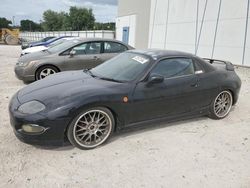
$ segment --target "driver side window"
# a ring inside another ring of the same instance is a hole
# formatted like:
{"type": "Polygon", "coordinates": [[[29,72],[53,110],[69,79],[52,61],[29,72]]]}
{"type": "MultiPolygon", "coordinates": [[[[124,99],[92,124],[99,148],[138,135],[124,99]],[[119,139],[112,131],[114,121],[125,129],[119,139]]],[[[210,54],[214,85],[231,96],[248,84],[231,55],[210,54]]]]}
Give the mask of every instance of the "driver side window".
{"type": "Polygon", "coordinates": [[[192,60],[193,59],[185,58],[173,58],[171,59],[165,59],[160,61],[154,68],[151,73],[156,74],[158,74],[163,76],[166,78],[170,78],[182,76],[191,75],[195,73],[194,66],[192,60]]]}
{"type": "Polygon", "coordinates": [[[92,54],[100,54],[101,48],[101,43],[99,42],[87,42],[89,43],[84,43],[74,47],[72,50],[73,51],[75,51],[75,55],[79,55],[92,54]]]}

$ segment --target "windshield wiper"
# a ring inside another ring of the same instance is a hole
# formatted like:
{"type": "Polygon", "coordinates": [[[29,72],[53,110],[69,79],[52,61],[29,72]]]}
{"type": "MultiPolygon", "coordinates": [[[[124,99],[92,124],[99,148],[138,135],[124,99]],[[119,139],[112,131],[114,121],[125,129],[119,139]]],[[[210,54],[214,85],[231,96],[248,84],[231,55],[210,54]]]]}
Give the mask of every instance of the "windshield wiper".
{"type": "Polygon", "coordinates": [[[98,75],[98,76],[93,74],[91,70],[89,69],[84,69],[83,72],[88,73],[90,76],[103,80],[111,81],[120,83],[124,83],[126,81],[117,80],[112,78],[104,77],[98,75]]]}
{"type": "Polygon", "coordinates": [[[110,81],[121,83],[124,83],[124,81],[118,80],[112,78],[102,77],[97,77],[100,79],[110,81]]]}
{"type": "Polygon", "coordinates": [[[98,77],[92,73],[90,69],[84,69],[83,72],[87,73],[91,76],[94,77],[98,77]]]}

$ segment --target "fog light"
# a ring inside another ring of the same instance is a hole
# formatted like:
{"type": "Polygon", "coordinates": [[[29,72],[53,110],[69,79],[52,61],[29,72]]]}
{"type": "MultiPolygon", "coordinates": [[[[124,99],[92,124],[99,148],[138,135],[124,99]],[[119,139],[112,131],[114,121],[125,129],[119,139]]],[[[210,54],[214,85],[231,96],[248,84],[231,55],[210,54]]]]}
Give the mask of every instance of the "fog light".
{"type": "Polygon", "coordinates": [[[31,133],[41,133],[45,131],[46,129],[44,127],[34,124],[24,124],[26,125],[22,125],[22,129],[24,132],[31,133]]]}

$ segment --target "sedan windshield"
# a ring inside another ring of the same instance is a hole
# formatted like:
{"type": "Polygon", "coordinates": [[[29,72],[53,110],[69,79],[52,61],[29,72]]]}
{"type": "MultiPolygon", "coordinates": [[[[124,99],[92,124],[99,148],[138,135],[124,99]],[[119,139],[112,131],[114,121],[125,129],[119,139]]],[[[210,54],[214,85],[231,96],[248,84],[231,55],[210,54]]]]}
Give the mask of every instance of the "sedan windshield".
{"type": "Polygon", "coordinates": [[[58,40],[58,38],[52,38],[50,39],[45,41],[45,42],[50,43],[54,41],[58,40]]]}
{"type": "Polygon", "coordinates": [[[47,45],[49,48],[56,46],[66,41],[67,40],[63,38],[61,39],[60,39],[51,43],[47,45]]]}
{"type": "Polygon", "coordinates": [[[48,50],[48,51],[52,53],[56,53],[60,52],[64,50],[66,50],[71,47],[75,45],[80,41],[77,40],[70,40],[66,41],[62,43],[55,46],[50,47],[48,50]]]}
{"type": "Polygon", "coordinates": [[[131,52],[127,52],[119,55],[94,68],[92,69],[91,70],[92,74],[102,79],[117,81],[131,81],[137,78],[145,69],[149,63],[150,61],[148,57],[141,54],[131,52]]]}

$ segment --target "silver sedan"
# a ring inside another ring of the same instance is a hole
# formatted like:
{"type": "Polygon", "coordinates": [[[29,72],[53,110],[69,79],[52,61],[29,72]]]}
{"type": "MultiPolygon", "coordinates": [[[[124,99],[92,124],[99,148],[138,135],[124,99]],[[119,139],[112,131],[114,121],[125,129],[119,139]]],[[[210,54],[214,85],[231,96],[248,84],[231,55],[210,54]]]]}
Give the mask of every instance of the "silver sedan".
{"type": "Polygon", "coordinates": [[[107,39],[100,39],[95,38],[91,39],[78,39],[66,41],[60,44],[40,52],[31,53],[24,56],[20,57],[15,67],[15,73],[17,77],[25,82],[30,82],[42,79],[48,76],[48,75],[63,71],[71,70],[90,69],[110,59],[118,54],[123,52],[127,50],[133,49],[134,48],[117,40],[107,39]]]}

